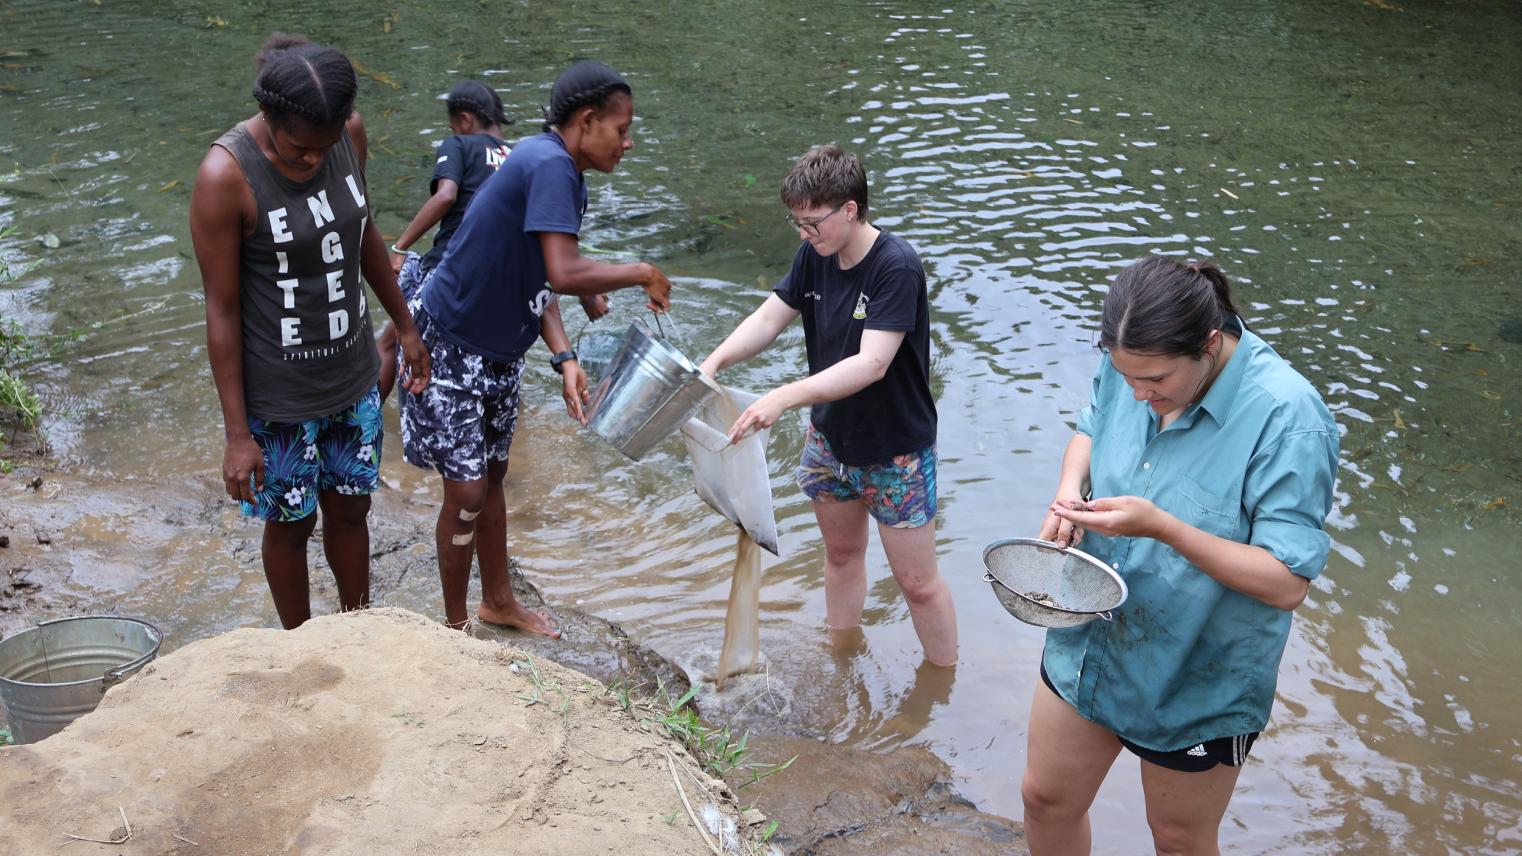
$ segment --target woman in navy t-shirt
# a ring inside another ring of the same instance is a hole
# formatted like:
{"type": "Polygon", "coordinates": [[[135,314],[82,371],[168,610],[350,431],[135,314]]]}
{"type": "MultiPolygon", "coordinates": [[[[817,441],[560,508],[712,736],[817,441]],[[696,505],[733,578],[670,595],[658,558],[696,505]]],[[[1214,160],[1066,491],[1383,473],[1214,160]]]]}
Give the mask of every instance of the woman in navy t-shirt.
{"type": "Polygon", "coordinates": [[[581,257],[577,242],[588,197],[583,173],[590,168],[610,173],[633,144],[628,132],[634,117],[631,88],[616,72],[601,63],[583,62],[571,67],[554,83],[544,133],[520,141],[509,158],[477,193],[436,270],[409,304],[424,342],[433,356],[436,382],[420,395],[403,390],[400,396],[404,458],[418,467],[436,469],[443,478],[444,496],[435,531],[447,622],[456,628],[467,624],[466,599],[472,554],[479,557],[484,598],[476,614],[481,620],[554,637],[559,630],[548,617],[526,609],[515,600],[509,581],[503,484],[518,411],[518,390],[526,352],[541,336],[554,354],[550,365],[563,374],[563,394],[569,414],[583,423],[588,384],[565,335],[557,299],[559,293],[587,297],[634,285],[644,288],[654,311],[669,307],[670,281],[649,263],[606,264],[581,257]]]}

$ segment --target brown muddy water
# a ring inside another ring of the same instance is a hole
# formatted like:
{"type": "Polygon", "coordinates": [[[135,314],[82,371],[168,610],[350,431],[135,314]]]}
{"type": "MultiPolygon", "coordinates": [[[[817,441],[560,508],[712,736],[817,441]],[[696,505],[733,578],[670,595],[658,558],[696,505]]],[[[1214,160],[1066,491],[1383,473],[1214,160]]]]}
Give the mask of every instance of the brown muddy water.
{"type": "MultiPolygon", "coordinates": [[[[67,469],[40,492],[0,479],[7,512],[49,503],[66,593],[165,625],[173,644],[275,619],[257,563],[257,534],[219,494],[220,419],[205,360],[200,292],[184,218],[190,182],[207,143],[250,112],[251,52],[272,28],[306,31],[357,58],[372,149],[371,188],[383,231],[394,236],[424,197],[433,144],[447,131],[439,95],[460,75],[490,80],[527,135],[553,76],[572,58],[597,57],[628,73],[636,92],[636,147],[614,176],[595,176],[585,241],[608,253],[656,257],[677,280],[674,315],[695,357],[717,343],[785,269],[795,246],[775,190],[791,159],[813,142],[841,141],[866,161],[876,222],[918,246],[931,275],[941,453],[940,563],[959,606],[963,659],[954,674],[923,668],[907,613],[884,564],[874,557],[865,628],[852,647],[825,650],[819,547],[809,508],[789,481],[804,418],[791,413],[772,431],[771,456],[783,558],[764,557],[762,632],[767,671],[735,685],[765,691],[765,702],[732,704],[749,723],[873,750],[922,745],[950,763],[959,790],[986,810],[1018,818],[1026,720],[1043,636],[1004,614],[980,577],[983,544],[1035,531],[1094,365],[1093,327],[1107,276],[1144,251],[1214,256],[1239,283],[1250,321],[1322,390],[1345,433],[1330,566],[1303,607],[1283,667],[1274,721],[1243,774],[1222,835],[1234,853],[1512,853],[1522,849],[1522,706],[1519,674],[1522,334],[1522,11],[1516,4],[1341,0],[1319,3],[980,3],[964,9],[891,0],[800,9],[789,4],[454,4],[58,3],[0,4],[0,212],[0,259],[35,272],[0,288],[0,316],[33,332],[75,336],[61,356],[26,370],[50,408],[49,434],[67,469]]],[[[679,439],[634,464],[563,417],[553,376],[536,351],[510,477],[512,550],[552,603],[582,607],[686,666],[717,659],[730,581],[735,530],[696,499],[679,439]]],[[[435,480],[401,463],[390,433],[373,547],[387,567],[377,600],[438,615],[437,583],[427,559],[435,480]]],[[[1133,853],[1146,834],[1134,759],[1120,761],[1094,807],[1097,853],[1133,853]]],[[[726,383],[760,391],[802,371],[801,333],[789,331],[773,355],[727,373],[726,383]]],[[[621,294],[608,328],[629,321],[639,301],[621,294]]]]}

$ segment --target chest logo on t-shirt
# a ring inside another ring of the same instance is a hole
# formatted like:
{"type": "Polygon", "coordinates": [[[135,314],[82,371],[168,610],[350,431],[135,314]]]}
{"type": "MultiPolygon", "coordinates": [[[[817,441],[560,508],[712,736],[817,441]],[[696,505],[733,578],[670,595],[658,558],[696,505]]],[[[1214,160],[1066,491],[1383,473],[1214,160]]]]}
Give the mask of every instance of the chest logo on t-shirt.
{"type": "Polygon", "coordinates": [[[852,314],[853,319],[862,320],[867,318],[867,304],[869,300],[868,296],[864,293],[860,293],[856,305],[852,314]]]}

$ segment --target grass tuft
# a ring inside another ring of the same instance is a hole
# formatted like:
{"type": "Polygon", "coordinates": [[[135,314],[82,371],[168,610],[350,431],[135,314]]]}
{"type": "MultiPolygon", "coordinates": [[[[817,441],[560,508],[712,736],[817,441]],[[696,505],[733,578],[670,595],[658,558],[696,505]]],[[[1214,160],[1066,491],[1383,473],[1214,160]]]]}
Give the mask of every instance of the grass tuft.
{"type": "Polygon", "coordinates": [[[754,763],[749,760],[748,731],[737,735],[732,724],[713,726],[702,721],[692,704],[698,690],[695,686],[679,697],[672,697],[660,681],[654,693],[643,697],[637,695],[638,688],[627,681],[618,681],[608,687],[606,691],[623,711],[639,718],[642,723],[661,728],[665,734],[681,743],[709,774],[722,777],[738,772],[749,777],[737,787],[744,787],[786,769],[796,760],[796,756],[781,764],[754,763]]]}

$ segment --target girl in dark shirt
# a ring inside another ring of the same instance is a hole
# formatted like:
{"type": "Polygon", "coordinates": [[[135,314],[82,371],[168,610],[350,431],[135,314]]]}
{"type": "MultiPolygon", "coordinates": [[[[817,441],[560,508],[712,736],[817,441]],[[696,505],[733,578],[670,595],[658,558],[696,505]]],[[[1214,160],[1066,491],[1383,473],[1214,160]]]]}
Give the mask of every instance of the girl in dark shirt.
{"type": "Polygon", "coordinates": [[[375,359],[370,347],[361,273],[394,323],[410,375],[407,387],[421,392],[429,377],[429,360],[387,263],[384,244],[369,215],[364,178],[366,141],[363,122],[353,108],[357,82],[351,62],[337,49],[310,44],[304,37],[276,34],[260,52],[253,92],[260,111],[217,141],[201,163],[191,197],[190,230],[206,296],[208,354],[224,420],[223,482],[229,496],[243,501],[245,513],[265,519],[261,556],[281,624],[292,629],[310,616],[306,546],[321,510],[325,554],[337,580],[341,610],[363,608],[369,601],[368,509],[378,477],[380,426],[375,359]]]}

